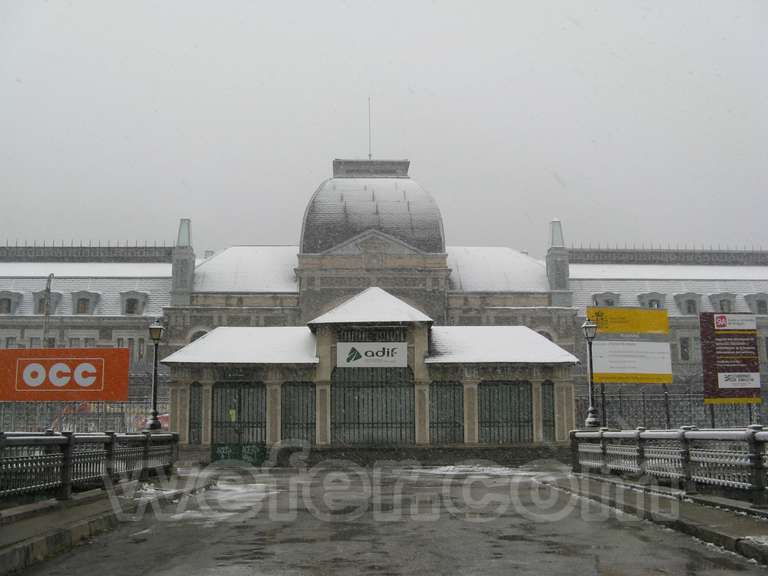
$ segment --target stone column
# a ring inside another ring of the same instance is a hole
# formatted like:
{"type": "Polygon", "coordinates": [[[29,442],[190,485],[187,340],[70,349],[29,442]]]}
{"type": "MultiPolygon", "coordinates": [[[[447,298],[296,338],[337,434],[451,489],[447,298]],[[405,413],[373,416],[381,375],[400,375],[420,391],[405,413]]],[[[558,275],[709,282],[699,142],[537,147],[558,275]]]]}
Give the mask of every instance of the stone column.
{"type": "Polygon", "coordinates": [[[266,384],[266,441],[267,445],[273,445],[280,442],[281,438],[281,382],[277,381],[268,381],[266,384]]]}
{"type": "Polygon", "coordinates": [[[467,444],[477,444],[479,440],[478,413],[478,390],[479,380],[465,380],[464,383],[464,442],[467,444]]]}
{"type": "Polygon", "coordinates": [[[533,437],[533,441],[538,443],[543,441],[543,429],[542,406],[542,391],[541,382],[537,381],[532,383],[532,415],[533,437]]]}
{"type": "Polygon", "coordinates": [[[319,446],[325,446],[329,445],[331,441],[330,402],[331,387],[329,381],[322,382],[318,381],[316,384],[316,444],[319,446]]]}
{"type": "Polygon", "coordinates": [[[212,442],[212,394],[213,382],[201,382],[202,386],[202,445],[210,445],[212,442]]]}
{"type": "Polygon", "coordinates": [[[416,444],[430,444],[429,431],[429,382],[415,382],[415,440],[416,444]]]}
{"type": "Polygon", "coordinates": [[[189,440],[189,405],[190,385],[185,383],[176,388],[178,408],[177,407],[178,424],[175,430],[179,435],[179,442],[182,444],[188,444],[189,440]]]}
{"type": "Polygon", "coordinates": [[[558,381],[555,385],[555,440],[559,442],[567,439],[568,430],[569,412],[572,412],[573,407],[568,405],[567,396],[567,387],[558,381]]]}

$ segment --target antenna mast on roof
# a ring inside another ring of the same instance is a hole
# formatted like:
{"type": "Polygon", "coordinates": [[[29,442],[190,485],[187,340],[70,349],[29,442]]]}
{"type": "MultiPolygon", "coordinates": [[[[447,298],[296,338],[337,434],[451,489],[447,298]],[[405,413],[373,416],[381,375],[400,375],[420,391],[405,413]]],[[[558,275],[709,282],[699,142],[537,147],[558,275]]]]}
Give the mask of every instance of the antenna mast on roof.
{"type": "Polygon", "coordinates": [[[372,158],[372,154],[371,123],[371,98],[369,95],[368,100],[368,159],[371,160],[372,158]]]}

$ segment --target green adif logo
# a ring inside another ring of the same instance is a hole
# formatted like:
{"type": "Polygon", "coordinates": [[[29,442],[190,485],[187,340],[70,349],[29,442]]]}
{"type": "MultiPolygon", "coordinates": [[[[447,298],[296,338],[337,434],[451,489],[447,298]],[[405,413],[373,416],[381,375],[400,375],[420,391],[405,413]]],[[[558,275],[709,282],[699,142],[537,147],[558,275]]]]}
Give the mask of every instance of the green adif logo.
{"type": "Polygon", "coordinates": [[[349,352],[347,356],[346,361],[348,363],[360,360],[362,357],[361,353],[354,347],[352,347],[349,352]]]}

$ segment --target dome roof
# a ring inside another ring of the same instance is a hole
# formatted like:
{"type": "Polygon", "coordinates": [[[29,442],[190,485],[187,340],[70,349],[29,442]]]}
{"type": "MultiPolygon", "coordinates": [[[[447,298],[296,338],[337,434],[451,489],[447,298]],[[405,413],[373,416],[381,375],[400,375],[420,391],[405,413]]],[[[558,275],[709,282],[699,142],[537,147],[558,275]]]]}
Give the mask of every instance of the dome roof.
{"type": "Polygon", "coordinates": [[[432,197],[407,175],[409,161],[334,160],[334,177],[322,183],[312,197],[306,209],[302,228],[301,253],[320,253],[333,247],[370,229],[375,229],[394,237],[419,250],[431,253],[445,253],[445,248],[442,220],[438,206],[432,197]]]}

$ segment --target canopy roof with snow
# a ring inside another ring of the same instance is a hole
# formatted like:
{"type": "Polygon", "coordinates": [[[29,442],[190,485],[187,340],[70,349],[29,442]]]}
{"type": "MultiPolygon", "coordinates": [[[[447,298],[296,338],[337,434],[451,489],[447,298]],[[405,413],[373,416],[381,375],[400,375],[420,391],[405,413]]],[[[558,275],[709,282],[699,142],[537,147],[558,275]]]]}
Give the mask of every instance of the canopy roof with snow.
{"type": "Polygon", "coordinates": [[[219,327],[162,360],[168,364],[317,364],[315,337],[308,327],[219,327]]]}
{"type": "Polygon", "coordinates": [[[440,326],[431,328],[431,341],[430,354],[425,362],[434,364],[447,363],[457,363],[574,364],[578,363],[578,359],[545,337],[524,326],[440,326]]]}
{"type": "Polygon", "coordinates": [[[354,296],[330,311],[309,322],[310,326],[324,324],[381,323],[406,323],[423,322],[432,323],[432,319],[413,307],[378,287],[371,287],[354,296]]]}
{"type": "MultiPolygon", "coordinates": [[[[470,364],[502,363],[515,364],[576,364],[578,359],[543,336],[524,326],[431,326],[429,353],[425,361],[429,364],[465,363],[470,364]]],[[[219,327],[163,360],[166,364],[317,364],[319,353],[315,336],[309,327],[219,327]]],[[[432,323],[431,318],[377,286],[365,290],[308,324],[313,325],[326,324],[338,325],[384,323],[432,323]]]]}

